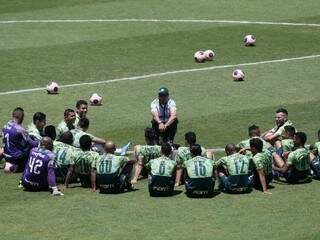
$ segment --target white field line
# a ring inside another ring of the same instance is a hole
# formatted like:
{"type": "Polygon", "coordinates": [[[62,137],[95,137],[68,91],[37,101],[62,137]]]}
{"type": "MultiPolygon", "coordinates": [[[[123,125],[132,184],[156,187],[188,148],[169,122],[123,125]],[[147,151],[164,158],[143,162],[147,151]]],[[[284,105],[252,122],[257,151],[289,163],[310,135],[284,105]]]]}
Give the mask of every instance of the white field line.
{"type": "Polygon", "coordinates": [[[320,27],[320,23],[308,23],[286,22],[281,22],[259,21],[253,21],[221,20],[199,19],[46,19],[38,19],[40,20],[33,19],[25,20],[0,20],[0,24],[4,24],[35,23],[89,23],[118,22],[153,22],[176,23],[213,23],[236,24],[246,24],[269,25],[273,25],[294,26],[303,26],[316,27],[320,27]]]}
{"type": "MultiPolygon", "coordinates": [[[[300,56],[302,57],[287,58],[272,60],[261,61],[257,62],[245,63],[236,64],[222,65],[208,67],[200,68],[187,69],[181,70],[170,71],[159,73],[150,74],[137,76],[118,78],[114,79],[98,81],[90,82],[86,82],[76,83],[72,84],[60,85],[60,88],[80,87],[81,86],[90,85],[107,84],[125,81],[133,81],[151,78],[172,75],[177,74],[194,72],[207,71],[218,69],[233,68],[244,66],[251,66],[255,65],[268,64],[285,62],[302,60],[309,59],[319,58],[320,54],[316,54],[318,55],[300,56]]],[[[42,91],[46,89],[43,87],[37,87],[39,88],[34,88],[14,90],[4,92],[0,92],[0,96],[16,94],[29,92],[42,91]]]]}

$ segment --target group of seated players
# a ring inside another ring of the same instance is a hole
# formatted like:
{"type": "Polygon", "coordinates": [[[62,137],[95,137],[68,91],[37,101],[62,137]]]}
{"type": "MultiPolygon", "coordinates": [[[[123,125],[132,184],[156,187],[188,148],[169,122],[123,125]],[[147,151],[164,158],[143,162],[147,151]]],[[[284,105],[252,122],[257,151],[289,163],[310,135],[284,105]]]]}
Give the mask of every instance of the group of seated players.
{"type": "MultiPolygon", "coordinates": [[[[89,121],[86,116],[88,105],[86,101],[81,100],[76,103],[76,110],[68,109],[64,110],[64,120],[56,127],[50,125],[46,127],[46,114],[39,112],[34,114],[32,123],[26,129],[22,127],[24,116],[24,109],[17,107],[12,114],[12,118],[4,127],[2,131],[3,143],[0,154],[5,160],[4,172],[22,172],[20,184],[26,191],[44,191],[51,190],[53,195],[62,195],[70,183],[79,183],[84,187],[88,187],[101,193],[119,193],[132,190],[142,176],[147,176],[150,196],[169,196],[174,194],[174,188],[184,183],[187,196],[192,197],[212,197],[214,193],[215,180],[219,182],[219,190],[230,193],[241,193],[250,192],[252,188],[261,189],[264,194],[270,194],[269,185],[274,179],[284,181],[292,184],[309,182],[312,178],[320,179],[319,153],[320,149],[320,141],[316,143],[308,149],[304,146],[308,136],[303,132],[297,132],[289,118],[287,110],[282,108],[277,110],[275,118],[276,126],[261,135],[258,125],[249,126],[249,139],[243,141],[238,144],[230,143],[226,145],[225,150],[226,156],[216,160],[212,149],[206,149],[197,143],[196,135],[193,131],[185,133],[185,146],[179,146],[170,142],[161,141],[161,136],[152,128],[145,128],[145,145],[135,145],[133,153],[127,154],[128,145],[121,149],[117,149],[114,143],[94,136],[88,133],[89,121]],[[62,183],[62,187],[58,189],[57,182],[62,183]]],[[[318,134],[320,140],[320,130],[318,134]]]]}

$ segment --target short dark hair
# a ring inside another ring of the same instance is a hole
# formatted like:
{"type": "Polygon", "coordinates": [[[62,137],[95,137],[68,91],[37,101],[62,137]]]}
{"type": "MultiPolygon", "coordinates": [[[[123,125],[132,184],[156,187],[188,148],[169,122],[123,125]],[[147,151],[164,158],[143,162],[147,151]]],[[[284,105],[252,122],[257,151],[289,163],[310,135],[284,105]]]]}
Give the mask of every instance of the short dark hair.
{"type": "Polygon", "coordinates": [[[83,100],[78,100],[76,103],[76,107],[77,109],[82,105],[88,105],[87,101],[83,100]]]}
{"type": "Polygon", "coordinates": [[[24,114],[24,109],[20,107],[17,107],[13,110],[12,115],[14,117],[15,117],[20,114],[24,114]]]}
{"type": "Polygon", "coordinates": [[[202,152],[201,146],[199,144],[195,144],[190,147],[190,151],[192,155],[192,156],[196,157],[194,156],[201,156],[202,152]]]}
{"type": "Polygon", "coordinates": [[[155,140],[156,138],[156,133],[154,129],[149,127],[148,126],[145,130],[145,138],[146,138],[151,141],[155,140]]]}
{"type": "Polygon", "coordinates": [[[307,135],[303,132],[296,132],[295,134],[296,138],[298,138],[301,144],[304,145],[305,145],[305,144],[307,140],[307,135]]]}
{"type": "Polygon", "coordinates": [[[252,138],[251,140],[250,138],[249,144],[250,142],[250,147],[253,148],[257,149],[258,152],[262,152],[263,148],[263,143],[261,139],[259,138],[252,138]]]}
{"type": "Polygon", "coordinates": [[[185,135],[185,140],[191,145],[192,145],[196,144],[197,138],[196,140],[196,135],[195,133],[190,131],[191,132],[187,132],[185,135]]]}
{"type": "Polygon", "coordinates": [[[61,135],[59,140],[64,143],[70,145],[74,144],[73,143],[74,137],[73,139],[73,135],[70,131],[66,131],[68,132],[65,132],[61,135]]]}
{"type": "Polygon", "coordinates": [[[254,135],[258,135],[259,130],[261,130],[258,128],[260,127],[254,124],[248,127],[248,134],[250,137],[254,135]]]}
{"type": "Polygon", "coordinates": [[[45,137],[49,137],[53,140],[57,139],[56,138],[56,130],[55,126],[51,125],[49,125],[45,127],[44,130],[44,135],[45,137]]]}
{"type": "Polygon", "coordinates": [[[276,113],[286,113],[284,114],[288,115],[288,111],[284,108],[280,108],[276,110],[276,113]]]}
{"type": "Polygon", "coordinates": [[[294,127],[289,125],[285,126],[284,127],[285,131],[289,134],[290,137],[293,137],[295,135],[296,131],[294,127]]]}
{"type": "Polygon", "coordinates": [[[79,123],[78,124],[80,128],[89,128],[89,126],[90,122],[88,118],[80,118],[79,123]]]}
{"type": "Polygon", "coordinates": [[[84,151],[89,151],[91,149],[92,141],[91,137],[89,135],[85,134],[86,135],[81,136],[79,140],[80,146],[80,148],[84,151]]]}
{"type": "Polygon", "coordinates": [[[68,113],[74,112],[76,112],[72,109],[65,109],[64,113],[64,117],[66,117],[70,114],[68,113]]]}
{"type": "Polygon", "coordinates": [[[168,143],[163,143],[161,146],[161,151],[165,156],[169,156],[172,152],[172,148],[170,144],[168,143]]]}
{"type": "Polygon", "coordinates": [[[33,121],[34,125],[37,121],[41,122],[46,120],[46,115],[44,113],[40,112],[36,112],[33,116],[33,121]]]}

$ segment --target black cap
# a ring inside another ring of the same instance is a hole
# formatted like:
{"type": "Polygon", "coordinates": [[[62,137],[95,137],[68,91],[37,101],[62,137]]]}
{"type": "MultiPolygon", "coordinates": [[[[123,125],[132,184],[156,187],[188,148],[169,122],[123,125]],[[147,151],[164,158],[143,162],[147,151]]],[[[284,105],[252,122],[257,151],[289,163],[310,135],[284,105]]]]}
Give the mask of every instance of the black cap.
{"type": "Polygon", "coordinates": [[[161,87],[158,92],[158,95],[161,96],[169,96],[169,90],[165,87],[161,87]]]}

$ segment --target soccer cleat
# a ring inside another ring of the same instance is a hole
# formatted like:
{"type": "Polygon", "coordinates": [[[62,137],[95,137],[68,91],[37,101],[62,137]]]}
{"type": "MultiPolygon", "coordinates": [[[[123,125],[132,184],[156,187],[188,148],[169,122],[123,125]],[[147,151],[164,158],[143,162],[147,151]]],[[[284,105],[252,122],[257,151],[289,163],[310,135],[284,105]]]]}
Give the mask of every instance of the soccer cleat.
{"type": "Polygon", "coordinates": [[[18,188],[23,188],[22,181],[20,179],[18,186],[18,188]]]}
{"type": "Polygon", "coordinates": [[[131,142],[126,143],[128,144],[122,146],[121,148],[117,148],[115,152],[117,154],[121,156],[124,156],[126,153],[131,144],[131,142]]]}

